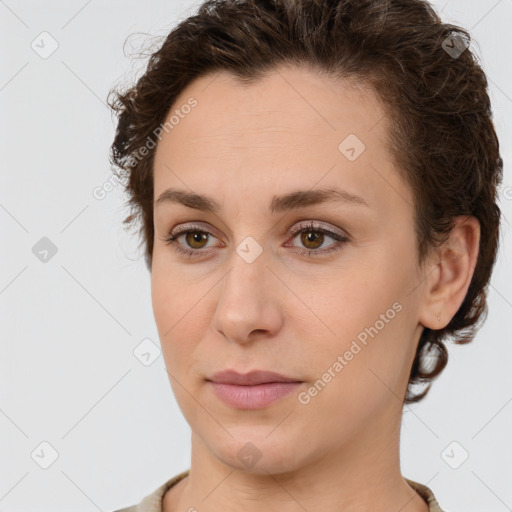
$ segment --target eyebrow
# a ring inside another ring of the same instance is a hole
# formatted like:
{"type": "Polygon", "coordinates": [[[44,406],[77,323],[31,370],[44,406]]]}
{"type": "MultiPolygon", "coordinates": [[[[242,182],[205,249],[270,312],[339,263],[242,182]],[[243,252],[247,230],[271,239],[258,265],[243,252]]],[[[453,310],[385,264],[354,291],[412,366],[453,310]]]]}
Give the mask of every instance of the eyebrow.
{"type": "MultiPolygon", "coordinates": [[[[274,196],[270,202],[269,209],[271,213],[278,213],[298,209],[309,206],[329,202],[339,202],[351,204],[369,206],[363,198],[338,188],[322,188],[324,189],[304,190],[298,190],[279,196],[274,196]]],[[[210,197],[191,192],[170,188],[161,193],[154,203],[155,207],[165,203],[176,203],[194,209],[207,212],[217,213],[221,210],[221,206],[215,200],[210,197]]]]}

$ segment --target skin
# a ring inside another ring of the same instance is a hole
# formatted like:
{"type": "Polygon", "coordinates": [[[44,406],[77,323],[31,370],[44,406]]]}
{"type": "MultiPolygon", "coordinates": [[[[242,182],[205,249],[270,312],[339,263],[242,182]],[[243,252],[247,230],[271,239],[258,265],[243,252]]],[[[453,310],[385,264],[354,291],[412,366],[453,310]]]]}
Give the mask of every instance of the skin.
{"type": "Polygon", "coordinates": [[[256,84],[244,87],[226,72],[206,75],[189,84],[173,105],[173,111],[193,96],[199,104],[168,133],[164,133],[156,149],[154,165],[154,199],[169,187],[211,196],[223,207],[218,214],[203,212],[175,203],[162,203],[154,208],[155,238],[151,279],[153,309],[170,382],[178,403],[192,431],[192,457],[189,476],[169,490],[163,499],[163,511],[262,511],[428,511],[428,505],[406,482],[400,472],[399,441],[403,401],[418,340],[424,327],[443,328],[464,300],[476,262],[480,230],[476,218],[458,218],[449,240],[421,268],[417,263],[412,191],[400,177],[384,144],[388,122],[374,92],[329,79],[307,68],[283,66],[256,84]],[[255,368],[275,371],[302,381],[299,391],[308,391],[366,327],[372,326],[398,301],[402,309],[306,404],[299,403],[297,391],[259,410],[233,409],[215,396],[206,377],[230,367],[243,374],[255,368]],[[369,204],[326,203],[271,215],[268,206],[274,195],[334,186],[362,197],[369,204]],[[327,235],[314,242],[289,230],[305,220],[350,237],[335,252],[321,253],[339,242],[327,235]],[[184,235],[174,245],[164,242],[171,229],[193,222],[212,234],[203,241],[184,235]],[[337,148],[348,134],[356,134],[367,148],[355,161],[349,161],[337,148]],[[250,264],[235,251],[248,235],[260,244],[262,253],[250,264]],[[262,457],[250,468],[236,456],[248,441],[262,457]],[[191,258],[178,253],[175,246],[203,253],[191,258]],[[306,250],[318,252],[309,258],[306,250]]]}

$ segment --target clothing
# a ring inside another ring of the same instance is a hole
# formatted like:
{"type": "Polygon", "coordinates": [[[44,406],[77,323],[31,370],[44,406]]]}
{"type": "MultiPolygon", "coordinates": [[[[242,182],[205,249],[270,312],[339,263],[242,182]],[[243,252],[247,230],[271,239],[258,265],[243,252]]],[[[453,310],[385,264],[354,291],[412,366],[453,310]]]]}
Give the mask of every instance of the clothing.
{"type": "MultiPolygon", "coordinates": [[[[167,490],[184,478],[189,475],[189,470],[186,470],[166,482],[150,494],[143,498],[140,503],[132,506],[115,511],[116,512],[162,512],[162,499],[167,490]]],[[[410,480],[405,478],[406,482],[426,501],[429,506],[429,512],[443,512],[438,503],[432,491],[427,486],[410,480]]]]}

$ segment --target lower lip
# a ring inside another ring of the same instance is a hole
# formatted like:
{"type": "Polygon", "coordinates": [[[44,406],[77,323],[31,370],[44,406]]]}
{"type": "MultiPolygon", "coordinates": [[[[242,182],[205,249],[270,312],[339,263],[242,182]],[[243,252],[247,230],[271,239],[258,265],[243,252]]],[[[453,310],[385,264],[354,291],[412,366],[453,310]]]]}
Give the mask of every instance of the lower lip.
{"type": "Polygon", "coordinates": [[[238,385],[218,383],[210,381],[212,387],[215,394],[227,404],[235,408],[250,409],[257,409],[265,407],[289,394],[298,388],[302,384],[299,382],[282,382],[268,383],[256,385],[238,385]]]}

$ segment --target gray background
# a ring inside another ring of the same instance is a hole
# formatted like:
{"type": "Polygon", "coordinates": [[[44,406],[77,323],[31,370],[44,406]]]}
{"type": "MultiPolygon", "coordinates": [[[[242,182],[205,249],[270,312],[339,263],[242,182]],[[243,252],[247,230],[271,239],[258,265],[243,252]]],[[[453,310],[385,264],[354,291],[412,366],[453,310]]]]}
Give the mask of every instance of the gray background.
{"type": "MultiPolygon", "coordinates": [[[[134,233],[125,232],[121,222],[128,213],[120,185],[112,187],[108,153],[115,127],[105,100],[110,87],[141,72],[144,61],[130,60],[130,51],[152,43],[148,36],[165,36],[177,22],[193,12],[196,1],[28,1],[0,0],[0,41],[3,59],[0,67],[1,153],[0,224],[3,233],[0,272],[0,460],[0,511],[107,511],[135,503],[169,478],[189,467],[191,433],[174,399],[162,359],[151,306],[150,281],[134,233]],[[141,351],[154,346],[148,366],[136,357],[138,345],[144,340],[141,351]],[[35,254],[52,246],[58,250],[43,263],[35,254]],[[40,52],[51,50],[52,39],[59,45],[54,53],[43,59],[40,52]],[[128,58],[122,51],[126,37],[134,33],[126,47],[128,58]],[[52,449],[59,455],[53,462],[52,449]]],[[[505,162],[505,176],[499,199],[504,215],[500,253],[489,294],[490,314],[472,345],[450,347],[450,364],[434,385],[427,399],[405,412],[401,448],[402,474],[431,487],[446,512],[506,511],[512,509],[512,388],[511,375],[512,349],[509,322],[512,312],[511,234],[508,219],[512,219],[512,91],[510,27],[512,0],[444,0],[433,2],[445,20],[467,27],[476,41],[472,44],[488,76],[496,126],[505,162]],[[452,466],[459,465],[467,451],[469,458],[455,470],[452,466]]]]}

